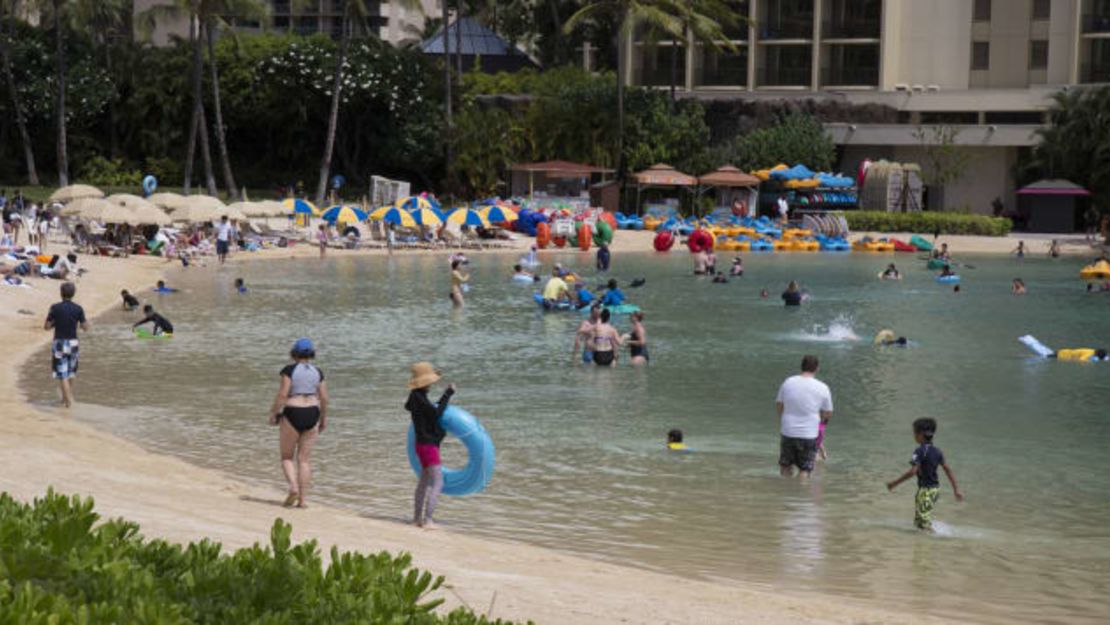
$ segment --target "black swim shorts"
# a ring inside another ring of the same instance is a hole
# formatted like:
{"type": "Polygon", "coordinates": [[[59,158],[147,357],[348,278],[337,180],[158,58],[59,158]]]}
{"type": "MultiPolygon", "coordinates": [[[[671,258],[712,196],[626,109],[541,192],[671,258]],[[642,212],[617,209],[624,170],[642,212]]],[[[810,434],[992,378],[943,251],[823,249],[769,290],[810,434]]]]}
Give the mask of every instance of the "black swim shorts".
{"type": "Polygon", "coordinates": [[[809,472],[813,471],[817,450],[816,439],[809,439],[781,436],[779,465],[783,467],[796,466],[802,471],[809,472]]]}

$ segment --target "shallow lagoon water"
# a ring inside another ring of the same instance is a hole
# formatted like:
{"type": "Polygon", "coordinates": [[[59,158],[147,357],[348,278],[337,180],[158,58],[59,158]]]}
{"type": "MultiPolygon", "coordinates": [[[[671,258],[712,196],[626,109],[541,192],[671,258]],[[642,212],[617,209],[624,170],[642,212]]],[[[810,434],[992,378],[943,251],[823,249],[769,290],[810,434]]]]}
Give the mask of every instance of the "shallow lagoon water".
{"type": "MultiPolygon", "coordinates": [[[[178,273],[171,282],[184,292],[165,296],[146,295],[178,330],[172,342],[136,341],[127,330],[134,313],[111,312],[99,318],[82,345],[82,417],[142,445],[282,491],[275,430],[264,423],[290,344],[301,334],[314,338],[334,401],[328,428],[317,447],[314,498],[400,522],[410,513],[414,479],[405,457],[405,383],[412,360],[432,359],[459,388],[456,402],[480,418],[498,446],[497,473],[484,494],[441,502],[440,520],[454,531],[518,540],[685,576],[742,580],[764,586],[837,593],[956,618],[1070,623],[1103,622],[1110,610],[1104,586],[1110,577],[1110,474],[1100,468],[1110,444],[1110,366],[1033,360],[1015,337],[1030,332],[1052,347],[1110,346],[1110,294],[1086,295],[1076,277],[1080,260],[967,258],[961,294],[939,285],[911,255],[745,255],[747,275],[722,286],[690,275],[688,254],[617,256],[612,273],[623,281],[645,276],[646,286],[626,292],[647,311],[652,366],[603,370],[578,365],[570,350],[578,314],[538,312],[528,286],[507,280],[513,257],[482,256],[473,260],[473,287],[464,311],[450,309],[445,257],[419,256],[277,260],[178,273]],[[778,478],[774,395],[783,377],[795,373],[803,353],[818,354],[837,409],[826,438],[830,456],[808,484],[778,478]],[[919,416],[937,417],[937,440],[960,480],[968,501],[957,505],[944,483],[933,538],[912,531],[912,482],[889,495],[883,484],[905,469],[914,446],[909,424],[919,416]],[[784,309],[776,295],[791,277],[801,281],[813,298],[798,310],[784,309]],[[869,339],[884,326],[913,339],[914,347],[876,349],[869,339]],[[662,451],[666,430],[682,428],[694,453],[679,456],[662,451]],[[874,275],[893,259],[907,275],[903,282],[879,282],[874,275]],[[1031,294],[1010,296],[1010,279],[1024,277],[1031,294]],[[240,275],[252,290],[240,296],[230,283],[240,275]]],[[[25,383],[34,402],[53,401],[55,387],[34,368],[25,383]]],[[[596,283],[588,254],[562,257],[596,283]]],[[[462,462],[462,447],[449,441],[443,448],[447,464],[462,462]]]]}

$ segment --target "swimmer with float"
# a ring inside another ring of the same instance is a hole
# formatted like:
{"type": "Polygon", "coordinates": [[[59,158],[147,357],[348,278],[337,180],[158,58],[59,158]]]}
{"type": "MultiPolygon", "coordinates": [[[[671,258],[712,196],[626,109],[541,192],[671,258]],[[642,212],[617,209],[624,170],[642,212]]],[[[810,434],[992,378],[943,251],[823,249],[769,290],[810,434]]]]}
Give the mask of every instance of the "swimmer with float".
{"type": "Polygon", "coordinates": [[[1105,348],[1073,348],[1054,350],[1046,346],[1031,335],[1025,335],[1017,339],[1042,358],[1073,362],[1101,362],[1110,361],[1110,356],[1105,348]]]}
{"type": "Polygon", "coordinates": [[[544,309],[555,309],[561,302],[570,301],[570,293],[567,285],[560,273],[561,267],[558,265],[552,269],[552,276],[545,285],[542,296],[544,309]]]}
{"type": "Polygon", "coordinates": [[[667,451],[686,452],[690,451],[683,441],[683,432],[679,429],[672,429],[667,433],[667,451]]]}
{"type": "Polygon", "coordinates": [[[604,306],[619,306],[623,304],[625,299],[625,295],[620,289],[616,279],[609,279],[606,293],[602,296],[601,303],[604,306]]]}
{"type": "Polygon", "coordinates": [[[902,276],[893,262],[879,275],[880,279],[885,280],[901,280],[902,276]]]}
{"type": "Polygon", "coordinates": [[[173,335],[174,331],[173,325],[164,317],[155,311],[151,304],[146,304],[143,309],[145,317],[141,320],[133,324],[133,331],[137,331],[146,324],[151,324],[150,335],[156,337],[164,336],[169,337],[173,335]]]}
{"type": "Polygon", "coordinates": [[[408,385],[410,392],[404,408],[409,411],[415,435],[415,448],[421,467],[420,478],[414,494],[414,510],[413,525],[427,529],[435,529],[434,514],[444,483],[440,452],[440,446],[446,434],[440,420],[456,390],[455,384],[450,384],[434,405],[428,395],[431,385],[442,378],[430,362],[419,362],[411,365],[411,377],[408,385]]]}
{"type": "Polygon", "coordinates": [[[583,282],[575,282],[574,298],[576,302],[576,308],[580,310],[594,304],[595,296],[591,293],[583,282]]]}
{"type": "Polygon", "coordinates": [[[892,346],[905,347],[909,345],[908,339],[904,336],[900,337],[895,334],[891,329],[883,329],[878,332],[874,338],[874,345],[879,346],[892,346]]]}
{"type": "Polygon", "coordinates": [[[156,284],[156,288],[152,289],[154,293],[167,294],[174,293],[178,292],[178,289],[167,286],[163,280],[159,280],[156,284]]]}

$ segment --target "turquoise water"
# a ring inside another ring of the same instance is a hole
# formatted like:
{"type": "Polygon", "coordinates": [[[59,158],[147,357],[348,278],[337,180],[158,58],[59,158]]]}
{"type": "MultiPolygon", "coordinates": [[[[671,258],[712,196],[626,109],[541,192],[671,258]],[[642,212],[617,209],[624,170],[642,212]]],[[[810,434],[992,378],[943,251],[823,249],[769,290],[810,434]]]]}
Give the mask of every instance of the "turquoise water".
{"type": "MultiPolygon", "coordinates": [[[[277,260],[182,273],[173,280],[185,293],[153,299],[178,330],[172,342],[138,341],[127,333],[131,313],[108,312],[83,342],[80,391],[81,417],[143,444],[284,492],[277,461],[277,433],[264,423],[290,343],[299,335],[313,336],[334,400],[329,430],[319,439],[313,497],[391,521],[409,516],[414,478],[404,457],[406,379],[412,360],[433,360],[459,388],[456,402],[481,418],[498,447],[498,471],[485,494],[442,502],[439,517],[452,531],[523,541],[685,576],[744,580],[769,587],[832,592],[951,617],[1057,623],[1103,622],[1110,610],[1104,587],[1110,576],[1110,475],[1100,467],[1110,444],[1110,366],[1034,361],[1015,337],[1030,332],[1052,347],[1110,346],[1110,294],[1086,295],[1076,277],[1080,260],[968,258],[961,294],[940,286],[910,255],[746,255],[747,276],[722,286],[691,276],[688,254],[618,256],[611,272],[624,281],[645,276],[647,285],[627,293],[646,310],[652,366],[606,370],[577,365],[570,351],[578,315],[537,311],[528,288],[507,280],[513,257],[477,257],[467,308],[455,312],[447,301],[448,273],[443,256],[277,260]],[[775,391],[807,352],[819,356],[837,408],[826,438],[830,456],[807,485],[778,477],[775,391]],[[968,498],[958,505],[943,484],[937,537],[912,531],[912,482],[889,495],[883,484],[903,472],[914,445],[909,424],[922,415],[939,419],[937,437],[968,498]],[[794,277],[812,292],[811,300],[798,310],[784,309],[776,295],[794,277]],[[875,349],[869,338],[884,326],[915,341],[910,349],[875,349]],[[662,451],[666,430],[682,427],[695,454],[675,455],[662,451]],[[903,282],[879,282],[875,274],[893,258],[908,275],[903,282]],[[1010,296],[1010,279],[1024,277],[1030,295],[1010,296]],[[236,294],[230,282],[241,275],[252,292],[236,294]]],[[[53,385],[37,376],[28,382],[33,401],[53,400],[53,385]]],[[[590,255],[563,257],[590,275],[590,255]]],[[[448,443],[444,460],[461,463],[462,447],[448,443]]]]}

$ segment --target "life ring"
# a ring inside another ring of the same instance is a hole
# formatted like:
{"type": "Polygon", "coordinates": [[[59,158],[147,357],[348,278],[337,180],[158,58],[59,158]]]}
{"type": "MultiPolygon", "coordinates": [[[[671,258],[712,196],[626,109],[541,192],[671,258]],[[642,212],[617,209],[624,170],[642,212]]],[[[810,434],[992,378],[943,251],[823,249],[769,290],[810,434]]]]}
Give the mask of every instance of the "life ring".
{"type": "Polygon", "coordinates": [[[561,236],[553,239],[553,242],[556,247],[561,248],[565,247],[567,243],[567,238],[561,236]]]}
{"type": "Polygon", "coordinates": [[[598,221],[596,225],[597,232],[594,238],[595,242],[599,245],[609,245],[612,241],[616,228],[605,221],[598,221]]]}
{"type": "Polygon", "coordinates": [[[155,176],[151,175],[148,175],[143,178],[142,183],[142,187],[147,196],[153,194],[157,188],[157,180],[155,176]]]}
{"type": "Polygon", "coordinates": [[[545,249],[551,242],[551,232],[549,224],[546,222],[541,222],[536,225],[536,244],[539,249],[545,249]]]}
{"type": "Polygon", "coordinates": [[[606,224],[613,230],[618,229],[618,222],[614,214],[608,211],[603,210],[599,215],[597,222],[598,226],[602,223],[606,224]]]}
{"type": "Polygon", "coordinates": [[[697,253],[703,251],[712,251],[714,242],[712,235],[704,230],[696,229],[689,235],[687,243],[689,250],[693,253],[697,253]]]}
{"type": "Polygon", "coordinates": [[[673,246],[676,239],[673,233],[666,230],[661,230],[655,236],[653,242],[654,249],[659,252],[668,252],[673,246]]]}
{"type": "MultiPolygon", "coordinates": [[[[475,417],[466,411],[455,406],[448,406],[440,420],[440,425],[464,444],[468,453],[467,464],[462,469],[443,468],[444,487],[442,492],[447,495],[460,496],[481,492],[489,483],[495,468],[495,449],[490,437],[475,417]]],[[[410,424],[407,439],[407,451],[410,464],[418,477],[421,472],[421,466],[415,450],[415,431],[410,424]]]]}
{"type": "Polygon", "coordinates": [[[578,246],[581,251],[589,251],[592,241],[592,234],[591,227],[587,224],[582,224],[578,230],[578,246]]]}

